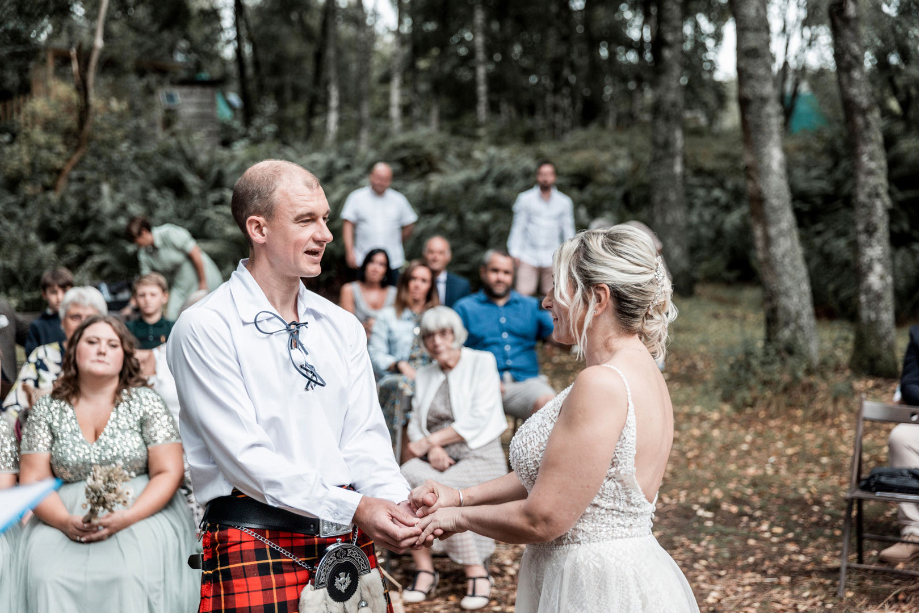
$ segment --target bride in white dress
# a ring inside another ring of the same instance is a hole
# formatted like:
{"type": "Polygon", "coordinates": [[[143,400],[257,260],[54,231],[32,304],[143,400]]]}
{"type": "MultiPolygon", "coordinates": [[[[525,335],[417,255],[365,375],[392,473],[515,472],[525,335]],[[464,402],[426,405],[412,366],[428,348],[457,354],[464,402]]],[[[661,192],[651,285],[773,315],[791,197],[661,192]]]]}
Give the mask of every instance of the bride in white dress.
{"type": "Polygon", "coordinates": [[[468,489],[456,490],[431,481],[412,492],[411,500],[423,522],[418,546],[467,530],[510,543],[527,543],[519,575],[516,611],[520,613],[580,612],[677,613],[699,611],[685,576],[651,533],[656,499],[672,445],[673,429],[672,407],[666,384],[654,360],[664,356],[668,326],[677,314],[671,300],[671,284],[649,237],[633,227],[621,225],[607,229],[583,232],[561,245],[554,257],[555,290],[542,304],[553,313],[555,340],[580,346],[587,364],[573,384],[523,424],[511,443],[510,457],[513,473],[468,489]]]}

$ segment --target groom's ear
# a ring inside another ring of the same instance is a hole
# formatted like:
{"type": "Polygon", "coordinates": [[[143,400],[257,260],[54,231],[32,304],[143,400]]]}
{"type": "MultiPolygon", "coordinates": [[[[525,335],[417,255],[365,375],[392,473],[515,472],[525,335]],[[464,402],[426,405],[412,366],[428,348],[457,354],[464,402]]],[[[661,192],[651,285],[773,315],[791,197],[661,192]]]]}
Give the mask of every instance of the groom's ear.
{"type": "Polygon", "coordinates": [[[266,219],[262,216],[258,215],[252,215],[247,218],[246,223],[246,232],[252,244],[263,244],[267,242],[267,235],[268,235],[266,219]]]}

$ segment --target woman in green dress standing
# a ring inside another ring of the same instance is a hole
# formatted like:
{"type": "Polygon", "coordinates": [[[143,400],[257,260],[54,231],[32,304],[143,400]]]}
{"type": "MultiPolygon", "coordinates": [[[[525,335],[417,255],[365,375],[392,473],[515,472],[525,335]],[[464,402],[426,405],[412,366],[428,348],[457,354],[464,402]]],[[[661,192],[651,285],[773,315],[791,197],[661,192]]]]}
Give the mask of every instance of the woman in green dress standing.
{"type": "Polygon", "coordinates": [[[177,426],[161,398],[144,384],[132,337],[122,322],[113,316],[91,316],[79,327],[66,348],[62,371],[52,392],[36,402],[26,423],[21,444],[20,482],[24,485],[55,476],[66,483],[37,506],[19,541],[17,560],[19,606],[14,611],[130,611],[134,613],[190,613],[198,609],[200,574],[188,568],[186,561],[196,548],[192,516],[178,490],[183,478],[182,447],[177,426]],[[114,510],[86,523],[86,480],[97,467],[120,467],[129,474],[122,487],[132,493],[126,504],[113,504],[114,510]]]}
{"type": "Polygon", "coordinates": [[[164,224],[153,227],[145,216],[138,216],[131,219],[127,226],[126,233],[130,240],[138,246],[138,259],[141,276],[155,271],[163,274],[169,282],[170,297],[165,310],[165,319],[172,321],[176,320],[186,302],[196,293],[201,292],[201,296],[216,289],[223,281],[222,275],[216,265],[207,254],[203,252],[188,230],[173,224],[164,224]]]}

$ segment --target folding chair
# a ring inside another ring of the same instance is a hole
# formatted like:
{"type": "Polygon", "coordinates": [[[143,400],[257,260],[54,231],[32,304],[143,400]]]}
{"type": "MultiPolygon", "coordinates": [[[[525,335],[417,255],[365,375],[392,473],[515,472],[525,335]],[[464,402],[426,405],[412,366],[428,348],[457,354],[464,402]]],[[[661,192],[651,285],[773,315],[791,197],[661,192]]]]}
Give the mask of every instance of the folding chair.
{"type": "Polygon", "coordinates": [[[863,569],[919,577],[919,571],[897,569],[889,566],[864,563],[863,544],[865,540],[888,542],[905,542],[904,539],[884,535],[865,533],[863,526],[863,501],[878,501],[890,503],[908,502],[919,503],[919,495],[867,491],[858,487],[862,477],[862,447],[865,421],[896,423],[919,423],[919,407],[902,405],[895,405],[869,401],[862,395],[857,420],[849,488],[846,494],[847,504],[843,529],[840,577],[838,596],[843,599],[847,572],[847,568],[863,569]],[[855,518],[857,563],[849,563],[848,558],[850,537],[853,520],[853,506],[855,510],[855,518]]]}

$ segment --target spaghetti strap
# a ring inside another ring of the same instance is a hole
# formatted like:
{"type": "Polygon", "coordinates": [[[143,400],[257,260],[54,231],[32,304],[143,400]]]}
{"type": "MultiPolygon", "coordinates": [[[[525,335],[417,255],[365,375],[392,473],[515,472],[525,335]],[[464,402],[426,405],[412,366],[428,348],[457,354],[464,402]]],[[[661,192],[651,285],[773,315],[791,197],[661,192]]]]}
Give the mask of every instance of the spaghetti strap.
{"type": "Polygon", "coordinates": [[[620,369],[616,367],[609,364],[604,363],[601,365],[612,369],[618,373],[622,379],[625,385],[627,391],[628,405],[628,410],[631,412],[633,409],[633,405],[630,388],[629,384],[625,376],[620,369]]]}

